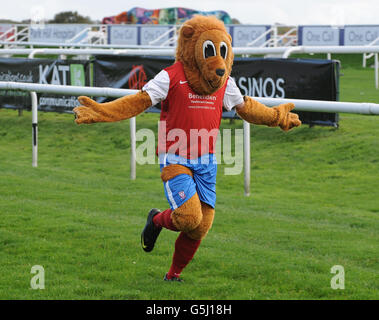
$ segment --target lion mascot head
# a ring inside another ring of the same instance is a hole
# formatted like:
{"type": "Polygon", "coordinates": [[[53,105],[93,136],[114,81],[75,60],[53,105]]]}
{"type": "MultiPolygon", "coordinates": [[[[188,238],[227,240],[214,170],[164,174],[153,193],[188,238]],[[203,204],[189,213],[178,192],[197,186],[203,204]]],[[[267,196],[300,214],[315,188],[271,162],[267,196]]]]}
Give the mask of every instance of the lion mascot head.
{"type": "Polygon", "coordinates": [[[231,73],[234,57],[231,44],[232,38],[227,32],[223,22],[214,17],[196,16],[184,23],[180,29],[176,53],[176,61],[180,61],[183,65],[185,74],[191,88],[197,93],[202,95],[206,95],[214,93],[224,85],[231,73]]]}

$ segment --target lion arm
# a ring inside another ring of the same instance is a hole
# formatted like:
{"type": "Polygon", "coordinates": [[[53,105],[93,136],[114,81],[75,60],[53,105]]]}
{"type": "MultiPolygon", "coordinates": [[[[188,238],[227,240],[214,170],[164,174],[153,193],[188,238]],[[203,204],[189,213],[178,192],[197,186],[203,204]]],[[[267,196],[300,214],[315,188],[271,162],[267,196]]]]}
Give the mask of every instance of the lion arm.
{"type": "Polygon", "coordinates": [[[77,99],[80,103],[82,105],[73,109],[76,116],[75,122],[78,124],[86,123],[107,122],[113,122],[128,119],[137,116],[152,105],[151,99],[148,93],[144,91],[141,91],[136,94],[128,95],[110,102],[104,103],[99,103],[85,96],[81,96],[77,99]]]}
{"type": "Polygon", "coordinates": [[[284,104],[271,108],[270,108],[248,96],[244,96],[244,102],[236,106],[236,111],[239,116],[246,121],[253,124],[264,125],[268,126],[273,127],[279,126],[283,131],[287,131],[294,127],[302,125],[299,119],[297,114],[289,112],[294,108],[294,104],[290,103],[284,104]]]}

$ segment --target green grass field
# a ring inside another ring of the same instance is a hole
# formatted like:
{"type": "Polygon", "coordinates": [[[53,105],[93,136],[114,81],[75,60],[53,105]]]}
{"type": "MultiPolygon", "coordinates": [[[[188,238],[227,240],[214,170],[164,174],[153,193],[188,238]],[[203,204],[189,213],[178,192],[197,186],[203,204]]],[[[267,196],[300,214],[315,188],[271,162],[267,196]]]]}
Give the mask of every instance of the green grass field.
{"type": "MultiPolygon", "coordinates": [[[[146,254],[140,247],[140,233],[145,223],[146,215],[151,207],[168,208],[157,165],[137,166],[137,180],[129,180],[129,122],[76,126],[71,115],[48,113],[39,113],[39,167],[31,167],[31,113],[26,111],[22,117],[17,117],[17,111],[0,109],[0,299],[379,299],[379,116],[340,114],[340,129],[303,126],[286,134],[275,128],[252,126],[251,165],[252,196],[243,196],[243,175],[225,176],[222,164],[218,170],[216,216],[213,228],[202,244],[194,259],[183,272],[184,283],[166,283],[162,279],[170,265],[176,234],[164,229],[153,252],[146,254]],[[31,290],[31,267],[39,264],[45,268],[45,290],[31,290]],[[345,290],[335,290],[330,287],[333,265],[343,265],[345,272],[345,290]]],[[[360,58],[342,57],[341,101],[379,102],[379,91],[374,89],[374,70],[359,68],[360,58]]],[[[157,114],[144,114],[137,118],[137,127],[156,130],[157,114]]],[[[223,119],[222,128],[242,128],[241,120],[231,124],[223,119]]]]}

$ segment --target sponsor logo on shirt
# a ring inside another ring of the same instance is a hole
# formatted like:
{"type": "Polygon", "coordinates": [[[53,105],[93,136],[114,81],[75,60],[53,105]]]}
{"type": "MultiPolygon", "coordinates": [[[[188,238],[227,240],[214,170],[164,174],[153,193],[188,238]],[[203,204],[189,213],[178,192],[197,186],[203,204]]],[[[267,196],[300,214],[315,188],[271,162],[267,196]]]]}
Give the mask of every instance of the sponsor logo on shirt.
{"type": "Polygon", "coordinates": [[[200,95],[189,93],[188,94],[188,98],[191,99],[196,99],[211,100],[216,101],[217,99],[217,97],[216,96],[206,95],[207,96],[200,95]]]}
{"type": "Polygon", "coordinates": [[[190,100],[191,105],[188,106],[188,108],[193,109],[204,109],[215,110],[215,102],[217,101],[217,97],[216,96],[206,95],[205,96],[191,93],[188,93],[188,97],[190,100]]]}

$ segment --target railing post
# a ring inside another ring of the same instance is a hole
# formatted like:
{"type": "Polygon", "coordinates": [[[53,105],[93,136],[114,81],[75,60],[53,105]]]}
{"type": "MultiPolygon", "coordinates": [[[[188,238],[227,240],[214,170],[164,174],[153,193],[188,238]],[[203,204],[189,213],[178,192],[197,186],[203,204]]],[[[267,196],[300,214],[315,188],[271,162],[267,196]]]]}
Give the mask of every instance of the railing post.
{"type": "Polygon", "coordinates": [[[375,86],[377,90],[379,86],[379,76],[378,72],[379,66],[378,57],[378,53],[376,53],[375,56],[375,86]]]}
{"type": "Polygon", "coordinates": [[[249,196],[250,194],[250,142],[250,124],[244,120],[243,119],[243,124],[244,144],[244,190],[245,196],[249,196]]]}
{"type": "Polygon", "coordinates": [[[273,46],[276,47],[278,46],[278,28],[275,24],[273,31],[273,36],[274,40],[273,42],[273,46]]]}
{"type": "Polygon", "coordinates": [[[135,180],[136,178],[136,118],[134,117],[132,118],[130,118],[130,132],[131,148],[130,167],[131,173],[130,171],[130,176],[131,180],[135,180]]]}
{"type": "Polygon", "coordinates": [[[32,91],[30,93],[32,105],[31,110],[32,108],[32,166],[37,168],[38,164],[38,103],[37,96],[36,92],[32,91]]]}

